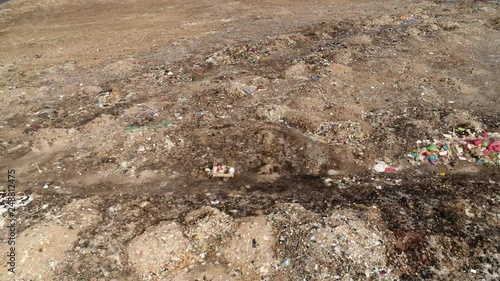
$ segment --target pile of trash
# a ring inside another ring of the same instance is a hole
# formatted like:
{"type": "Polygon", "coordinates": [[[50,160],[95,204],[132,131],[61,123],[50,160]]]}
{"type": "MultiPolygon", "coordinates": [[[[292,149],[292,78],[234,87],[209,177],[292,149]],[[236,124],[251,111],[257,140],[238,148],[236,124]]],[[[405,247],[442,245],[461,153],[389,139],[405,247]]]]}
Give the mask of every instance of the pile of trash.
{"type": "Polygon", "coordinates": [[[114,106],[119,101],[121,97],[121,91],[115,88],[112,88],[112,89],[108,91],[104,91],[100,93],[99,94],[96,98],[96,100],[95,104],[101,108],[110,108],[114,106]]]}
{"type": "Polygon", "coordinates": [[[223,165],[216,163],[215,162],[212,168],[205,168],[204,173],[210,178],[220,178],[225,181],[226,181],[230,178],[234,178],[235,170],[235,168],[231,166],[227,165],[223,165]]]}
{"type": "Polygon", "coordinates": [[[341,145],[346,144],[357,144],[364,140],[366,137],[362,130],[361,126],[358,122],[348,121],[338,121],[336,122],[327,122],[320,125],[318,127],[312,136],[315,139],[321,142],[329,144],[341,145]]]}
{"type": "Polygon", "coordinates": [[[444,139],[431,141],[427,140],[421,140],[417,141],[418,147],[412,152],[407,154],[408,158],[413,165],[420,165],[426,163],[434,165],[438,164],[448,166],[452,166],[460,160],[478,164],[491,166],[500,165],[500,133],[491,133],[474,129],[457,128],[447,134],[443,134],[444,139]]]}

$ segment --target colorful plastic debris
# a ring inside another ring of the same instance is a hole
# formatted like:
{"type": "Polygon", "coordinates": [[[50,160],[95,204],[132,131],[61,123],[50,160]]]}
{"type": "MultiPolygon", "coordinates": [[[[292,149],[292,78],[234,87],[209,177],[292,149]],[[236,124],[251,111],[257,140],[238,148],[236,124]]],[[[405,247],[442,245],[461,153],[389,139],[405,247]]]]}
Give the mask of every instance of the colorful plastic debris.
{"type": "Polygon", "coordinates": [[[426,163],[434,165],[438,164],[447,166],[455,164],[458,161],[466,161],[483,165],[500,165],[500,133],[490,133],[458,127],[447,134],[442,135],[446,138],[442,140],[424,141],[417,141],[418,147],[412,152],[406,155],[412,164],[417,165],[426,163]]]}

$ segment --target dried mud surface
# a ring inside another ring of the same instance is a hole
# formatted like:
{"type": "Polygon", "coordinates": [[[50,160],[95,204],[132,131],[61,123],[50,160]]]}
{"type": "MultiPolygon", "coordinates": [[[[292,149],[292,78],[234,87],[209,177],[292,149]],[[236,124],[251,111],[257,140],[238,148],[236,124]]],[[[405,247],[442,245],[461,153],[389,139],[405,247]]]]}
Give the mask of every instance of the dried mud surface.
{"type": "MultiPolygon", "coordinates": [[[[459,161],[447,166],[424,164],[416,167],[406,158],[420,140],[442,139],[442,135],[460,127],[500,133],[499,88],[500,4],[496,1],[338,2],[316,1],[306,4],[283,1],[251,1],[211,4],[149,1],[142,5],[126,0],[110,14],[123,16],[101,30],[86,30],[111,20],[89,21],[117,3],[103,0],[69,5],[64,1],[48,1],[42,10],[24,0],[1,4],[3,51],[0,69],[1,125],[0,145],[1,171],[16,168],[18,197],[31,196],[28,205],[18,208],[16,280],[498,280],[500,276],[500,204],[499,200],[500,166],[459,161]],[[236,177],[226,182],[207,178],[202,171],[216,162],[235,166],[236,177]],[[381,161],[398,170],[394,173],[377,173],[371,168],[381,161]],[[21,17],[44,20],[46,28],[33,26],[21,17]],[[106,37],[110,40],[124,40],[95,52],[106,37]],[[38,33],[48,41],[20,42],[38,33]],[[75,24],[64,26],[73,16],[75,24]],[[216,18],[211,13],[222,7],[216,18]]],[[[7,273],[7,257],[1,256],[0,279],[15,279],[7,273]]],[[[7,236],[7,214],[2,214],[0,229],[7,236]]],[[[0,251],[9,251],[6,243],[0,244],[0,251]]]]}

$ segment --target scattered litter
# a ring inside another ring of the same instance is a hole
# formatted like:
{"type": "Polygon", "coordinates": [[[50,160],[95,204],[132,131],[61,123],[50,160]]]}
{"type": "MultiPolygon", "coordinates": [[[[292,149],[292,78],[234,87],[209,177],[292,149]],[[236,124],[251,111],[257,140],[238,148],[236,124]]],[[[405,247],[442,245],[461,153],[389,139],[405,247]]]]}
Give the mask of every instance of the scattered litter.
{"type": "Polygon", "coordinates": [[[319,81],[319,78],[316,76],[315,76],[311,78],[313,79],[311,80],[315,81],[319,81]]]}
{"type": "Polygon", "coordinates": [[[47,182],[43,187],[44,189],[48,189],[49,188],[49,184],[47,182]]]}
{"type": "Polygon", "coordinates": [[[493,133],[483,132],[473,129],[459,128],[453,130],[447,134],[443,134],[444,139],[429,141],[421,141],[417,142],[418,147],[411,153],[407,153],[407,157],[413,165],[420,165],[424,163],[428,163],[434,165],[439,164],[447,166],[456,164],[459,160],[468,162],[493,166],[500,165],[500,133],[493,133]]]}
{"type": "Polygon", "coordinates": [[[271,48],[267,47],[257,44],[247,44],[236,47],[229,47],[215,53],[209,57],[205,61],[206,65],[210,67],[216,66],[220,64],[225,65],[242,65],[250,63],[251,64],[258,64],[262,58],[269,56],[271,52],[271,48]]]}
{"type": "Polygon", "coordinates": [[[346,144],[358,144],[362,141],[367,137],[363,132],[361,126],[358,122],[346,121],[340,121],[338,122],[327,122],[319,125],[315,132],[313,133],[312,137],[317,140],[324,143],[341,145],[346,144]]]}
{"type": "Polygon", "coordinates": [[[286,266],[290,266],[291,264],[291,260],[290,259],[286,259],[284,262],[285,267],[286,266]]]}

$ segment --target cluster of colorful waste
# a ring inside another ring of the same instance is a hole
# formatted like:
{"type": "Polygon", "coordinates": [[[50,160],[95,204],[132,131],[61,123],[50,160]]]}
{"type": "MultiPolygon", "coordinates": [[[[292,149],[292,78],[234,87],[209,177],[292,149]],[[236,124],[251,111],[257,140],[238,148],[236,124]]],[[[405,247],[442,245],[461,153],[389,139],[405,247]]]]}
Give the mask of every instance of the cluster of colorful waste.
{"type": "Polygon", "coordinates": [[[492,133],[471,129],[458,128],[453,130],[447,134],[443,134],[444,139],[431,141],[427,140],[417,142],[418,147],[413,152],[406,154],[412,164],[417,165],[427,163],[435,165],[438,164],[449,166],[453,166],[457,161],[465,161],[492,166],[500,165],[500,133],[492,133]]]}
{"type": "Polygon", "coordinates": [[[230,178],[234,178],[235,168],[231,166],[218,164],[214,164],[212,168],[205,168],[205,172],[208,177],[211,178],[223,178],[221,179],[225,181],[230,178]]]}

